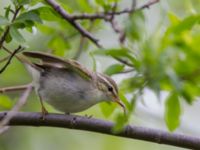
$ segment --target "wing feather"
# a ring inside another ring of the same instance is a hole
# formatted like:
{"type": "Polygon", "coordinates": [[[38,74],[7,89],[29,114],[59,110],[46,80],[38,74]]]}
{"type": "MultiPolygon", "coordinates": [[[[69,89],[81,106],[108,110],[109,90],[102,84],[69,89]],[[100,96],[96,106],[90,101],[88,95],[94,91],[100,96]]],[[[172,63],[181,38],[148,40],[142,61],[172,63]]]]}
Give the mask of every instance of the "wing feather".
{"type": "Polygon", "coordinates": [[[79,63],[77,61],[69,59],[67,60],[62,59],[58,57],[54,56],[53,55],[40,52],[23,52],[24,55],[28,57],[39,59],[42,61],[42,64],[39,65],[42,66],[43,64],[43,67],[48,66],[46,65],[58,68],[67,69],[69,69],[76,72],[81,76],[89,80],[92,78],[92,72],[90,71],[79,63]]]}

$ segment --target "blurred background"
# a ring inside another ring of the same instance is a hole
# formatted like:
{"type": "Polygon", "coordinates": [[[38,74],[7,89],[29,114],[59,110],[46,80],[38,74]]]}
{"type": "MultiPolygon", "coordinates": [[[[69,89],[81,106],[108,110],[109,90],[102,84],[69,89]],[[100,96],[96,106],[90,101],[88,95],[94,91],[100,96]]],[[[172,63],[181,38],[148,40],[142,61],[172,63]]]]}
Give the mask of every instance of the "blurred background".
{"type": "MultiPolygon", "coordinates": [[[[123,46],[119,42],[119,34],[115,33],[109,23],[101,20],[91,21],[81,21],[80,23],[96,37],[104,48],[110,50],[122,48],[134,49],[134,56],[138,57],[139,66],[136,72],[125,73],[108,73],[111,69],[106,69],[110,66],[118,63],[112,56],[98,55],[100,50],[96,46],[86,39],[84,39],[84,44],[81,44],[83,40],[80,35],[72,26],[48,9],[44,8],[40,10],[40,16],[43,23],[37,22],[29,28],[18,30],[25,40],[16,39],[11,35],[13,41],[4,44],[11,49],[15,49],[20,44],[24,46],[29,51],[39,51],[52,52],[53,54],[67,58],[75,58],[90,69],[95,69],[100,72],[106,72],[116,81],[129,102],[133,99],[131,94],[127,91],[131,89],[137,91],[141,85],[127,89],[127,79],[137,75],[137,72],[144,73],[145,81],[151,80],[153,83],[148,82],[142,90],[141,95],[137,96],[129,120],[129,124],[169,131],[170,125],[166,125],[166,99],[171,91],[177,88],[171,85],[171,82],[161,80],[162,85],[157,90],[154,83],[160,82],[157,75],[154,76],[150,73],[146,75],[146,68],[154,69],[154,73],[162,72],[162,66],[157,71],[154,66],[162,63],[156,56],[160,58],[170,53],[170,58],[165,63],[173,61],[175,63],[168,67],[175,67],[178,78],[184,71],[181,70],[190,70],[192,65],[188,65],[184,62],[190,61],[198,66],[199,55],[198,48],[200,40],[199,36],[195,36],[194,33],[199,33],[200,29],[198,24],[188,28],[184,33],[176,31],[168,37],[166,31],[170,32],[172,24],[177,24],[189,16],[198,16],[200,11],[200,0],[185,0],[179,1],[167,0],[163,0],[158,3],[153,5],[148,9],[144,9],[130,16],[126,14],[118,16],[116,18],[117,25],[126,32],[126,40],[123,46]],[[194,53],[188,56],[187,51],[181,52],[176,49],[183,49],[186,42],[189,50],[194,47],[194,53]],[[140,58],[140,49],[148,49],[148,52],[144,50],[143,56],[151,57],[155,62],[145,60],[150,58],[140,58]],[[190,58],[189,60],[182,61],[179,57],[190,58]],[[159,55],[162,51],[166,51],[163,55],[159,55]],[[192,30],[190,36],[186,34],[192,30]],[[174,48],[174,41],[176,41],[176,48],[174,48]],[[192,43],[190,48],[188,43],[192,43]],[[193,62],[193,56],[196,61],[193,62]],[[178,63],[179,68],[176,68],[178,63]]],[[[175,147],[136,140],[121,138],[105,135],[83,131],[44,127],[11,127],[8,131],[0,135],[0,150],[27,150],[45,149],[52,150],[56,149],[63,150],[69,149],[78,150],[86,150],[91,149],[100,150],[104,149],[127,150],[133,149],[152,150],[161,150],[183,149],[175,147]]],[[[198,79],[192,82],[187,90],[192,90],[192,98],[191,103],[186,100],[180,100],[179,123],[175,128],[173,132],[186,134],[196,136],[200,136],[200,120],[198,114],[200,114],[200,104],[198,98],[199,91],[197,90],[199,81],[198,79]]],[[[23,65],[14,58],[11,64],[0,76],[0,87],[5,87],[25,84],[31,82],[31,77],[23,65]]],[[[76,0],[74,1],[66,0],[59,1],[68,12],[79,14],[84,12],[91,13],[105,11],[115,1],[109,0],[105,1],[85,0],[76,0]]],[[[97,105],[77,115],[91,115],[95,118],[98,118],[106,120],[115,121],[117,114],[122,111],[117,106],[110,115],[106,110],[111,106],[103,103],[102,105],[97,105]]],[[[39,100],[34,91],[33,91],[21,111],[34,112],[40,112],[40,107],[39,100]]],[[[19,92],[13,92],[0,95],[0,102],[6,99],[13,105],[18,99],[21,93],[19,92]]],[[[13,0],[0,0],[0,16],[4,16],[7,6],[13,8],[13,0]]],[[[43,6],[42,0],[33,0],[30,5],[26,4],[22,13],[28,10],[36,9],[43,6]]],[[[122,0],[118,2],[117,9],[122,10],[131,6],[132,1],[126,0],[122,0]]],[[[137,2],[136,8],[138,8],[148,1],[141,0],[137,2]]],[[[58,112],[46,103],[49,112],[58,112]]],[[[0,51],[1,58],[8,55],[4,51],[0,51]]],[[[3,111],[11,107],[5,106],[0,108],[3,111]]],[[[2,26],[0,34],[2,35],[5,26],[2,26]]],[[[123,66],[124,70],[129,67],[123,66]]],[[[0,67],[4,66],[1,62],[0,67]]]]}

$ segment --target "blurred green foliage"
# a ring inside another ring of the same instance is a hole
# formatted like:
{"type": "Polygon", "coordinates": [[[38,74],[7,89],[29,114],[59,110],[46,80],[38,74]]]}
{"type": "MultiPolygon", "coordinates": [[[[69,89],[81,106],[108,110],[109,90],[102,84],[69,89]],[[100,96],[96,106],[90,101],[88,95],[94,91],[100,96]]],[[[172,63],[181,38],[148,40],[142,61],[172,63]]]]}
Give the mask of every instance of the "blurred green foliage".
{"type": "Polygon", "coordinates": [[[2,110],[6,110],[4,109],[8,110],[12,108],[12,102],[10,98],[8,96],[4,95],[0,95],[0,106],[2,110]]]}
{"type": "MultiPolygon", "coordinates": [[[[93,112],[98,117],[108,118],[116,121],[116,128],[113,130],[116,131],[129,121],[131,122],[137,103],[142,100],[145,89],[149,89],[157,95],[158,99],[163,91],[169,95],[165,97],[165,108],[163,117],[169,130],[174,131],[181,123],[181,104],[185,102],[190,106],[200,94],[200,69],[199,65],[200,55],[199,47],[200,39],[200,7],[199,0],[185,0],[181,2],[171,1],[161,2],[152,8],[157,14],[159,19],[155,20],[153,14],[148,14],[149,10],[140,10],[119,19],[120,27],[124,30],[126,37],[125,44],[115,44],[114,39],[109,39],[111,45],[103,47],[105,49],[99,49],[85,38],[82,44],[83,38],[78,31],[53,10],[47,3],[42,0],[12,0],[10,1],[1,1],[0,20],[0,38],[9,26],[9,31],[6,37],[4,45],[13,50],[20,45],[27,47],[27,50],[35,50],[50,52],[56,55],[67,58],[74,58],[80,54],[78,59],[93,60],[94,68],[98,67],[97,62],[103,64],[110,64],[103,67],[104,73],[111,76],[123,75],[122,81],[119,82],[120,97],[125,104],[128,110],[128,117],[124,117],[119,111],[117,105],[104,103],[100,104],[101,115],[97,105],[87,112],[93,112]],[[154,30],[149,31],[147,26],[151,26],[152,22],[158,22],[154,30]],[[13,18],[13,12],[22,7],[14,20],[13,18]],[[100,58],[109,59],[108,63],[99,60],[100,58]],[[133,71],[127,74],[123,73],[128,69],[133,69],[133,71]]],[[[114,3],[118,3],[116,11],[123,9],[122,4],[131,5],[130,2],[125,2],[118,0],[60,0],[59,2],[62,7],[71,14],[107,12],[113,9],[114,3]]],[[[22,65],[14,59],[12,63],[0,77],[1,87],[11,85],[22,84],[31,81],[22,65]]],[[[82,26],[100,40],[112,33],[112,31],[107,31],[108,23],[103,20],[85,20],[79,21],[82,26]],[[105,30],[105,34],[100,35],[105,30]]],[[[0,95],[0,109],[10,109],[13,105],[13,99],[17,98],[19,94],[8,94],[0,95]]],[[[35,102],[31,101],[23,109],[27,111],[35,111],[40,106],[36,106],[35,102]]],[[[7,55],[1,48],[0,53],[0,60],[7,55]]],[[[0,144],[5,143],[5,141],[0,137],[0,144]]],[[[0,63],[1,68],[5,63],[0,63]]],[[[5,144],[5,149],[9,149],[5,144]]],[[[34,95],[33,99],[37,99],[34,95]]]]}

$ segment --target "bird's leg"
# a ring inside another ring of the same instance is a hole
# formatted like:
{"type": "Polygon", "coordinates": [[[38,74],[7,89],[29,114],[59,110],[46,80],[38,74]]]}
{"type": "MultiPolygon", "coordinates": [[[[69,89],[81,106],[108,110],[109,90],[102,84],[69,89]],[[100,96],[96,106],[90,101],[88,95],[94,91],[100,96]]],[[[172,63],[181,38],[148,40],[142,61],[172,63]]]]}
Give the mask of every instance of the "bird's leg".
{"type": "Polygon", "coordinates": [[[44,106],[43,101],[40,95],[39,96],[41,106],[42,116],[43,121],[45,119],[45,115],[49,114],[48,113],[48,112],[44,106]]]}
{"type": "Polygon", "coordinates": [[[89,115],[85,114],[85,117],[89,119],[93,117],[93,115],[89,115]]]}

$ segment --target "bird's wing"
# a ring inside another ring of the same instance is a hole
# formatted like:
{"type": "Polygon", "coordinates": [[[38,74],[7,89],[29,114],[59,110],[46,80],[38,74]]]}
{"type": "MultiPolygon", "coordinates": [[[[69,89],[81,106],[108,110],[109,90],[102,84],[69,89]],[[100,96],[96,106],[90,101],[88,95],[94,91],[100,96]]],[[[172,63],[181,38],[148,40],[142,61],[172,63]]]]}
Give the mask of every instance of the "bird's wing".
{"type": "Polygon", "coordinates": [[[66,69],[70,69],[70,70],[75,72],[79,74],[81,76],[89,80],[92,79],[92,72],[90,71],[79,63],[77,61],[68,59],[69,60],[65,60],[61,58],[48,54],[40,52],[23,52],[24,55],[28,57],[39,59],[42,61],[42,64],[40,64],[41,68],[43,65],[44,67],[46,66],[59,68],[66,69]]]}

